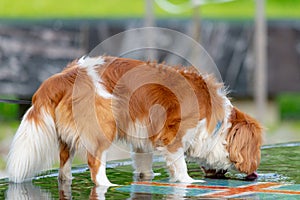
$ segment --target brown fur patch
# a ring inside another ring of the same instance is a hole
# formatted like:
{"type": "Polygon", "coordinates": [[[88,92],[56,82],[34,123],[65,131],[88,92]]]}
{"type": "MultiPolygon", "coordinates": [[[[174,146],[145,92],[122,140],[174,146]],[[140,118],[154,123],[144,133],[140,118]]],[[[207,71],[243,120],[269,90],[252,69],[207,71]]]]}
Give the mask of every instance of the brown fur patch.
{"type": "Polygon", "coordinates": [[[165,65],[128,59],[107,57],[105,66],[99,68],[99,72],[107,90],[115,96],[117,100],[113,104],[114,115],[117,122],[120,137],[125,137],[127,128],[130,121],[134,123],[137,120],[144,122],[150,127],[150,131],[149,138],[154,145],[172,145],[175,149],[181,147],[181,139],[184,135],[187,129],[195,127],[199,120],[206,118],[208,122],[209,131],[212,132],[218,121],[223,119],[225,113],[221,109],[223,105],[223,99],[218,96],[217,91],[220,87],[212,78],[208,78],[207,81],[192,68],[190,71],[185,68],[174,68],[165,65]],[[151,107],[157,104],[160,105],[166,113],[159,116],[150,116],[151,107]],[[159,118],[164,115],[166,118],[163,128],[154,128],[152,123],[154,118],[159,118]]]}
{"type": "Polygon", "coordinates": [[[61,142],[60,145],[60,168],[62,168],[70,157],[70,155],[69,148],[67,144],[63,142],[61,142]]]}
{"type": "Polygon", "coordinates": [[[223,97],[226,95],[224,91],[222,91],[224,86],[223,85],[222,83],[218,83],[215,78],[211,75],[205,78],[205,81],[207,85],[208,90],[210,95],[211,107],[211,116],[209,121],[208,119],[208,132],[211,133],[212,133],[216,126],[218,122],[220,122],[224,120],[225,114],[224,104],[225,104],[223,97]]]}
{"type": "Polygon", "coordinates": [[[229,153],[230,160],[235,164],[235,166],[238,170],[247,174],[250,174],[256,171],[259,165],[260,161],[260,149],[262,142],[262,128],[258,122],[253,118],[234,107],[229,120],[233,124],[229,131],[227,136],[227,140],[228,144],[227,149],[229,153]]]}
{"type": "Polygon", "coordinates": [[[89,153],[87,154],[88,160],[88,165],[90,169],[91,178],[94,183],[97,184],[96,178],[99,168],[101,164],[101,160],[100,162],[101,157],[99,158],[95,158],[95,156],[89,153]]]}

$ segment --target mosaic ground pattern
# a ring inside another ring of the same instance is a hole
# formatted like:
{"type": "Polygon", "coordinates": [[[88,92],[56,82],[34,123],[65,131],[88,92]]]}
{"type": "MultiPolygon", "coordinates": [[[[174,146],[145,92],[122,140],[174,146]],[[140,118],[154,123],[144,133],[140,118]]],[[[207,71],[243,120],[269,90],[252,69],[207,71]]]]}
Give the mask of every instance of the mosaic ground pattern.
{"type": "Polygon", "coordinates": [[[165,181],[153,182],[135,182],[130,185],[123,186],[116,189],[123,192],[134,193],[158,194],[169,195],[174,195],[184,197],[191,197],[216,198],[246,198],[271,199],[275,198],[282,199],[300,199],[300,184],[286,184],[271,182],[252,182],[233,180],[217,180],[207,179],[205,183],[186,184],[176,183],[169,183],[165,181]]]}

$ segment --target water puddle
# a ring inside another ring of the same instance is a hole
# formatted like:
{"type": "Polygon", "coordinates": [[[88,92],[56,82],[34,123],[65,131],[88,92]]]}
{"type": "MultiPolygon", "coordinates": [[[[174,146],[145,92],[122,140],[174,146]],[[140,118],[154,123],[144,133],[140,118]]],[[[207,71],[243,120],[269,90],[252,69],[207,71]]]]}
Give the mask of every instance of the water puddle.
{"type": "MultiPolygon", "coordinates": [[[[205,183],[188,184],[172,183],[168,182],[168,175],[165,169],[165,164],[161,158],[156,158],[153,171],[158,175],[151,181],[133,180],[132,175],[132,169],[130,160],[109,163],[107,171],[108,177],[113,183],[120,184],[116,187],[95,187],[91,181],[89,172],[86,165],[74,167],[72,171],[74,178],[72,184],[67,183],[62,185],[58,184],[57,180],[58,170],[51,170],[33,180],[33,183],[15,184],[9,184],[6,179],[0,180],[0,199],[197,199],[202,198],[206,199],[213,198],[240,198],[271,199],[275,198],[284,199],[300,198],[300,143],[288,143],[286,144],[269,145],[262,148],[262,159],[260,167],[258,171],[259,177],[256,181],[244,181],[244,175],[232,172],[227,175],[229,179],[206,179],[205,183]]],[[[190,175],[196,179],[203,179],[203,174],[196,163],[188,163],[190,175]]]]}

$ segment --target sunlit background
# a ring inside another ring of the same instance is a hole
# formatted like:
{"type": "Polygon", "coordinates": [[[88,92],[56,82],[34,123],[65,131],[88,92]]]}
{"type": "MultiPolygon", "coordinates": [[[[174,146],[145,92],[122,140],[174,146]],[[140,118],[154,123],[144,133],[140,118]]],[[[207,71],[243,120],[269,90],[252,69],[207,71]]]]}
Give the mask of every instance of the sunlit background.
{"type": "MultiPolygon", "coordinates": [[[[259,119],[265,125],[265,144],[270,144],[295,141],[300,141],[300,0],[222,0],[104,0],[0,0],[0,99],[16,99],[29,100],[42,81],[61,70],[66,64],[74,59],[86,54],[102,41],[117,33],[134,28],[149,26],[155,26],[164,27],[184,33],[198,41],[208,52],[217,65],[223,80],[231,92],[232,100],[235,105],[259,119]]],[[[5,160],[9,145],[24,112],[28,106],[0,102],[0,171],[5,168],[5,160]]]]}

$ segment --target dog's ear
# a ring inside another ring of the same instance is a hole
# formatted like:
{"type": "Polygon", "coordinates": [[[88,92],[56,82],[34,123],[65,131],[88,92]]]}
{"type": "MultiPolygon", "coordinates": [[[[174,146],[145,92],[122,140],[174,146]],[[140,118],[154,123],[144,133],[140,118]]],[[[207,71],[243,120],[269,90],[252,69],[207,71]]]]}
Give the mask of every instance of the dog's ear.
{"type": "Polygon", "coordinates": [[[237,108],[233,108],[231,113],[230,122],[233,124],[229,130],[227,137],[227,148],[231,162],[233,162],[237,170],[246,174],[250,174],[256,171],[260,163],[260,149],[262,142],[262,128],[258,122],[253,118],[246,114],[241,112],[237,108]]]}

